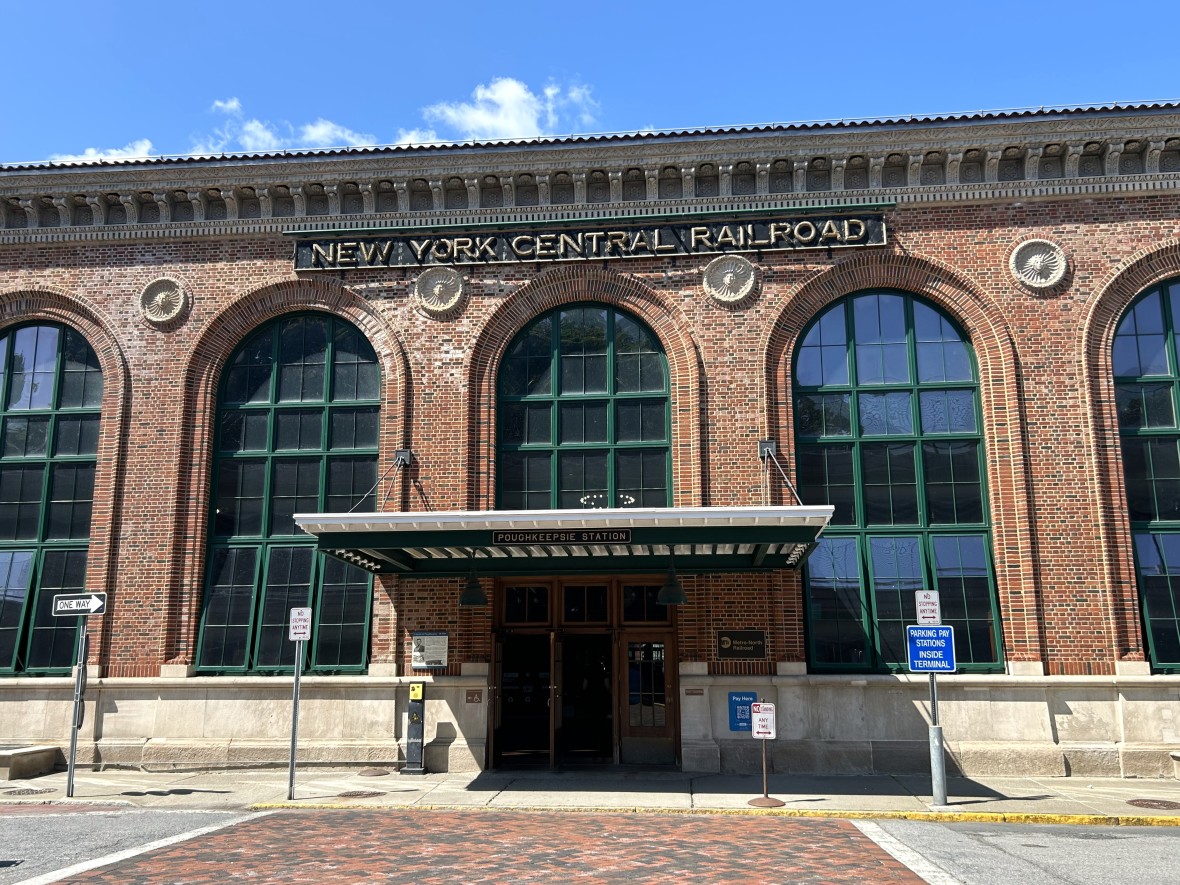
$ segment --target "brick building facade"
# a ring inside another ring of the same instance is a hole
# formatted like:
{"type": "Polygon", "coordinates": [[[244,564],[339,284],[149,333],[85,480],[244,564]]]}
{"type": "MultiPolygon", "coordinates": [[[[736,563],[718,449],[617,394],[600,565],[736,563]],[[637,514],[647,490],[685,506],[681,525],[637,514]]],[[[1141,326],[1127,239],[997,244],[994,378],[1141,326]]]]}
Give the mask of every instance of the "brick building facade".
{"type": "Polygon", "coordinates": [[[75,620],[50,615],[55,592],[106,591],[107,614],[89,619],[89,684],[81,756],[121,764],[282,761],[286,749],[292,659],[284,619],[287,605],[312,604],[317,622],[304,685],[306,758],[338,762],[405,758],[407,685],[427,681],[426,755],[429,768],[629,761],[699,770],[747,770],[755,743],[730,725],[731,693],[779,702],[779,771],[913,771],[926,759],[927,680],[907,673],[899,630],[913,618],[912,590],[939,589],[961,668],[941,681],[941,715],[953,763],[966,773],[1170,775],[1180,666],[1180,563],[1168,555],[1180,523],[1176,364],[1171,299],[1180,300],[1180,112],[1156,105],[483,144],[0,168],[0,333],[5,362],[0,510],[0,743],[68,742],[75,620]],[[606,503],[598,528],[665,532],[649,544],[513,545],[446,532],[431,520],[454,513],[463,532],[482,514],[540,509],[568,515],[606,503]],[[745,557],[741,534],[769,518],[812,527],[805,561],[774,542],[745,557]],[[667,521],[703,509],[739,514],[711,545],[667,521]],[[414,639],[446,634],[446,665],[418,666],[414,639]],[[686,602],[656,604],[668,567],[676,567],[686,602]],[[458,605],[473,576],[488,604],[458,605]],[[625,511],[666,510],[648,528],[625,511]]]}

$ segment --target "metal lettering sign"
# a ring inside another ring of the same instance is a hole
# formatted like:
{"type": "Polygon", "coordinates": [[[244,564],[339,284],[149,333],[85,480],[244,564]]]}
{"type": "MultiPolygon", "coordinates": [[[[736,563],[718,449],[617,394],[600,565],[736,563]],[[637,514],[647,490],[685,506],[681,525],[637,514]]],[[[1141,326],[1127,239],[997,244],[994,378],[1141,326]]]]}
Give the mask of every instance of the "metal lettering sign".
{"type": "Polygon", "coordinates": [[[53,616],[86,616],[106,613],[107,593],[88,593],[58,594],[53,596],[53,616]]]}
{"type": "Polygon", "coordinates": [[[940,597],[938,591],[930,590],[920,590],[915,592],[915,598],[918,625],[941,625],[940,597]]]}
{"type": "Polygon", "coordinates": [[[290,641],[305,641],[311,639],[311,609],[306,607],[290,608],[289,637],[290,641]]]}
{"type": "Polygon", "coordinates": [[[572,530],[538,531],[525,530],[517,531],[492,531],[492,544],[498,546],[561,544],[630,544],[632,536],[630,529],[613,529],[611,530],[572,530]]]}
{"type": "Polygon", "coordinates": [[[911,672],[937,673],[942,672],[950,673],[955,671],[956,667],[953,626],[938,626],[908,625],[907,629],[908,666],[911,672]]]}
{"type": "Polygon", "coordinates": [[[715,255],[732,253],[844,248],[886,245],[885,215],[878,213],[847,214],[815,212],[749,220],[739,219],[719,221],[698,218],[693,221],[638,225],[624,222],[611,225],[504,231],[473,230],[465,233],[444,235],[431,231],[402,231],[385,236],[343,237],[296,240],[294,269],[298,271],[339,271],[357,269],[600,260],[622,258],[649,258],[673,255],[715,255]]]}
{"type": "Polygon", "coordinates": [[[751,707],[752,735],[755,739],[770,740],[776,739],[776,722],[775,705],[771,703],[753,703],[751,707]]]}

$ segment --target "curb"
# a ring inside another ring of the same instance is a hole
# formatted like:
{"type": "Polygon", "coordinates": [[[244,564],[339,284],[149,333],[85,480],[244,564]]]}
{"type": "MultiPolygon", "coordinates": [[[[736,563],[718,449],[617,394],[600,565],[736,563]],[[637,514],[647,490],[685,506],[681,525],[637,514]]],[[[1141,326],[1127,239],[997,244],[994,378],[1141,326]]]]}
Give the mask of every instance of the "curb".
{"type": "Polygon", "coordinates": [[[907,820],[943,823],[989,823],[1104,826],[1180,827],[1180,816],[1164,816],[998,812],[877,811],[795,809],[739,809],[698,808],[688,809],[653,807],[515,806],[508,808],[468,805],[413,805],[284,802],[249,804],[249,810],[325,810],[444,811],[606,814],[769,816],[792,818],[830,819],[907,820]]]}

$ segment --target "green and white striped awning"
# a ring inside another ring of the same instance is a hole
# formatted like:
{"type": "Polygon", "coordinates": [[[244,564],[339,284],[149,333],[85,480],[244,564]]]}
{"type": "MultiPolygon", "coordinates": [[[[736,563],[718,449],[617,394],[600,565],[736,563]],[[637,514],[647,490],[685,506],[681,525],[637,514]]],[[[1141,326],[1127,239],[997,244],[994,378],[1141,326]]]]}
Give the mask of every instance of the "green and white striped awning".
{"type": "Polygon", "coordinates": [[[665,572],[673,562],[677,571],[687,573],[764,571],[798,568],[807,557],[833,514],[833,506],[794,506],[501,511],[341,513],[295,514],[295,523],[317,538],[320,551],[375,573],[420,577],[454,577],[468,574],[474,568],[482,576],[641,574],[665,572]]]}

